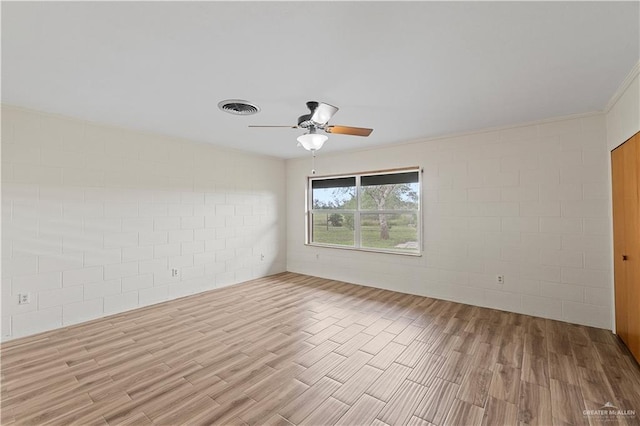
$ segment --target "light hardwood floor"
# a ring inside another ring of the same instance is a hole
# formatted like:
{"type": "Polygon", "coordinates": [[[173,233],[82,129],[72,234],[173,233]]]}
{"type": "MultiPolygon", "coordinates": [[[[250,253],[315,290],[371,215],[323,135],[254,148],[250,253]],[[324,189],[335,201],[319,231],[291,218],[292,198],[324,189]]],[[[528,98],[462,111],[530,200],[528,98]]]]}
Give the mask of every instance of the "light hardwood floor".
{"type": "MultiPolygon", "coordinates": [[[[111,424],[136,425],[153,424],[378,425],[405,425],[598,424],[604,419],[584,416],[584,409],[599,409],[609,401],[621,410],[640,410],[640,370],[616,337],[609,331],[295,274],[285,273],[2,344],[2,424],[111,424]]],[[[638,424],[637,417],[618,418],[607,424],[638,424]]]]}

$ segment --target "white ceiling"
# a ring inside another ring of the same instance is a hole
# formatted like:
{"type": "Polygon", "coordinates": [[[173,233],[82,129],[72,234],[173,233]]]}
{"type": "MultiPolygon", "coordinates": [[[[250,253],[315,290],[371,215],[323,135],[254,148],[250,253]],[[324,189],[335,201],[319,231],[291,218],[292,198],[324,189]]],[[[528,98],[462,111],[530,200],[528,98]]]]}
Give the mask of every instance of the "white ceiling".
{"type": "Polygon", "coordinates": [[[297,116],[306,113],[306,100],[323,101],[341,107],[330,123],[375,128],[369,139],[332,134],[322,151],[360,148],[603,109],[615,90],[639,59],[640,2],[585,2],[449,2],[99,2],[81,3],[73,2],[2,2],[2,102],[147,131],[192,139],[285,158],[307,155],[294,141],[303,130],[246,128],[248,124],[296,124],[297,116]],[[260,105],[262,112],[252,117],[234,116],[218,111],[217,102],[229,98],[247,99],[260,105]]]}

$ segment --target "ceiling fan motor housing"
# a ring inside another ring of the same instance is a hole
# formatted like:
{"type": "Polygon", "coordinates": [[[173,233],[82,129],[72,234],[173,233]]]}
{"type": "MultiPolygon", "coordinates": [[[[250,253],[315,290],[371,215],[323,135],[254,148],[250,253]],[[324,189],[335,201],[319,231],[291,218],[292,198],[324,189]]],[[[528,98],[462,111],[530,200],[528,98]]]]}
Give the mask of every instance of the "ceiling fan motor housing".
{"type": "Polygon", "coordinates": [[[312,126],[314,124],[311,119],[312,114],[306,114],[299,117],[298,118],[298,127],[304,128],[308,128],[312,126]]]}
{"type": "Polygon", "coordinates": [[[298,117],[298,127],[305,128],[318,127],[318,123],[312,122],[311,118],[313,115],[319,104],[317,101],[309,101],[305,103],[310,112],[309,114],[302,115],[298,117]]]}

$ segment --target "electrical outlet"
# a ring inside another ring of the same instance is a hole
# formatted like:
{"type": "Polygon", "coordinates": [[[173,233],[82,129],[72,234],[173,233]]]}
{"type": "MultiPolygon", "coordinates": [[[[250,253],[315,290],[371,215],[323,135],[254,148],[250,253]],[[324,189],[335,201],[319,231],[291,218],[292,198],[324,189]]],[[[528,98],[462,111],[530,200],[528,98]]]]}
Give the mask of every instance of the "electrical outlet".
{"type": "Polygon", "coordinates": [[[19,305],[28,304],[30,303],[30,294],[28,293],[22,293],[18,295],[18,303],[19,305]]]}
{"type": "Polygon", "coordinates": [[[179,269],[175,268],[172,268],[171,271],[171,276],[174,277],[179,277],[179,269]]]}
{"type": "Polygon", "coordinates": [[[504,275],[497,275],[496,280],[497,284],[504,284],[504,275]]]}

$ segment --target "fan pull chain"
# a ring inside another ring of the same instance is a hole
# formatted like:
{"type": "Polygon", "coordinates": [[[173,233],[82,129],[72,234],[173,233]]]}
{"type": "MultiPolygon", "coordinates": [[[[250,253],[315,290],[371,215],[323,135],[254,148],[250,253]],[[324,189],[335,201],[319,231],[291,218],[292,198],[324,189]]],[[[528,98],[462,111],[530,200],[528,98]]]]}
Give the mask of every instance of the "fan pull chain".
{"type": "Polygon", "coordinates": [[[316,150],[311,150],[312,156],[312,167],[311,174],[314,175],[316,174],[315,165],[316,150]]]}

